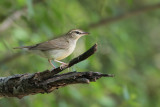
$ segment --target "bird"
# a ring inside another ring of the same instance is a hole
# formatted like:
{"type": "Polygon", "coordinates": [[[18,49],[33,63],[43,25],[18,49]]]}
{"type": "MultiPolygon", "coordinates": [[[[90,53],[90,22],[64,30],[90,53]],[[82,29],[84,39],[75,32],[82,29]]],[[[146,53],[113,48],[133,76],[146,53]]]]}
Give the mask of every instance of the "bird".
{"type": "Polygon", "coordinates": [[[77,41],[79,38],[85,35],[87,35],[90,33],[86,32],[82,31],[84,30],[78,29],[73,29],[71,30],[67,33],[59,37],[55,38],[51,40],[36,44],[31,46],[26,46],[16,47],[13,49],[24,49],[36,54],[37,54],[42,57],[47,58],[49,63],[50,63],[54,70],[56,67],[52,64],[51,60],[52,62],[52,60],[56,62],[61,63],[60,68],[64,67],[64,66],[68,65],[68,64],[61,61],[63,59],[64,59],[70,55],[75,49],[77,41]]]}

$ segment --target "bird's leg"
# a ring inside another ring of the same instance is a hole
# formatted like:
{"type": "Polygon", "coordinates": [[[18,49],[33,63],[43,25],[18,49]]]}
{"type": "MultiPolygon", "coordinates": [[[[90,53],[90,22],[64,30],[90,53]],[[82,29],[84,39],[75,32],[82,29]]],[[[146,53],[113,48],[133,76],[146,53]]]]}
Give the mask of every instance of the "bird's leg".
{"type": "Polygon", "coordinates": [[[50,59],[48,59],[48,61],[52,66],[54,69],[56,68],[52,63],[50,59]]]}
{"type": "Polygon", "coordinates": [[[64,65],[68,65],[68,64],[58,60],[53,60],[56,62],[60,63],[64,65]]]}
{"type": "Polygon", "coordinates": [[[57,60],[53,60],[56,62],[61,63],[60,67],[61,69],[66,66],[68,66],[68,64],[57,60]]]}

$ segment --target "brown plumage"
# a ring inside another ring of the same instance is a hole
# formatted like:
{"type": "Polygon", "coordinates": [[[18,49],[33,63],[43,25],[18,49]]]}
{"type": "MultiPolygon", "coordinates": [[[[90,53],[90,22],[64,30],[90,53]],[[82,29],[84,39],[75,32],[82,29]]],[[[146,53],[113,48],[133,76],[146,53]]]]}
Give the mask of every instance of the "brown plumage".
{"type": "Polygon", "coordinates": [[[67,57],[68,56],[74,51],[76,44],[77,41],[81,36],[89,34],[90,33],[87,33],[79,29],[75,29],[71,30],[66,34],[63,36],[56,38],[55,39],[44,42],[31,46],[27,46],[17,47],[13,49],[23,49],[23,48],[35,53],[43,57],[49,58],[48,59],[49,63],[54,67],[52,68],[55,68],[53,64],[52,65],[51,60],[53,60],[57,62],[62,63],[62,65],[66,65],[66,64],[58,60],[61,60],[67,57]]]}

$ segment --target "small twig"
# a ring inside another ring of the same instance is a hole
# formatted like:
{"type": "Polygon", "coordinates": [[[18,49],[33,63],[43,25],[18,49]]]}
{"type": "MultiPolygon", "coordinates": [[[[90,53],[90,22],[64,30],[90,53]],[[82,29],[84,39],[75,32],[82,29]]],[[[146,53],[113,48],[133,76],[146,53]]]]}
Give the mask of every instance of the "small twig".
{"type": "Polygon", "coordinates": [[[70,61],[68,67],[70,67],[77,63],[86,59],[90,56],[96,52],[97,48],[97,43],[94,45],[87,51],[81,55],[75,58],[70,61]]]}

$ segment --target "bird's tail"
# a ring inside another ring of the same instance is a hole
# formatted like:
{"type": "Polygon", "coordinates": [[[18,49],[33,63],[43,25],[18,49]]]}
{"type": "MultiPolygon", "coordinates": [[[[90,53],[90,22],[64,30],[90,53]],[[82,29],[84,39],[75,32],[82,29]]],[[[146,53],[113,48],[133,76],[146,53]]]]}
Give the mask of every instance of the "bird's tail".
{"type": "Polygon", "coordinates": [[[32,46],[24,46],[20,47],[16,47],[12,49],[28,49],[32,46]]]}

